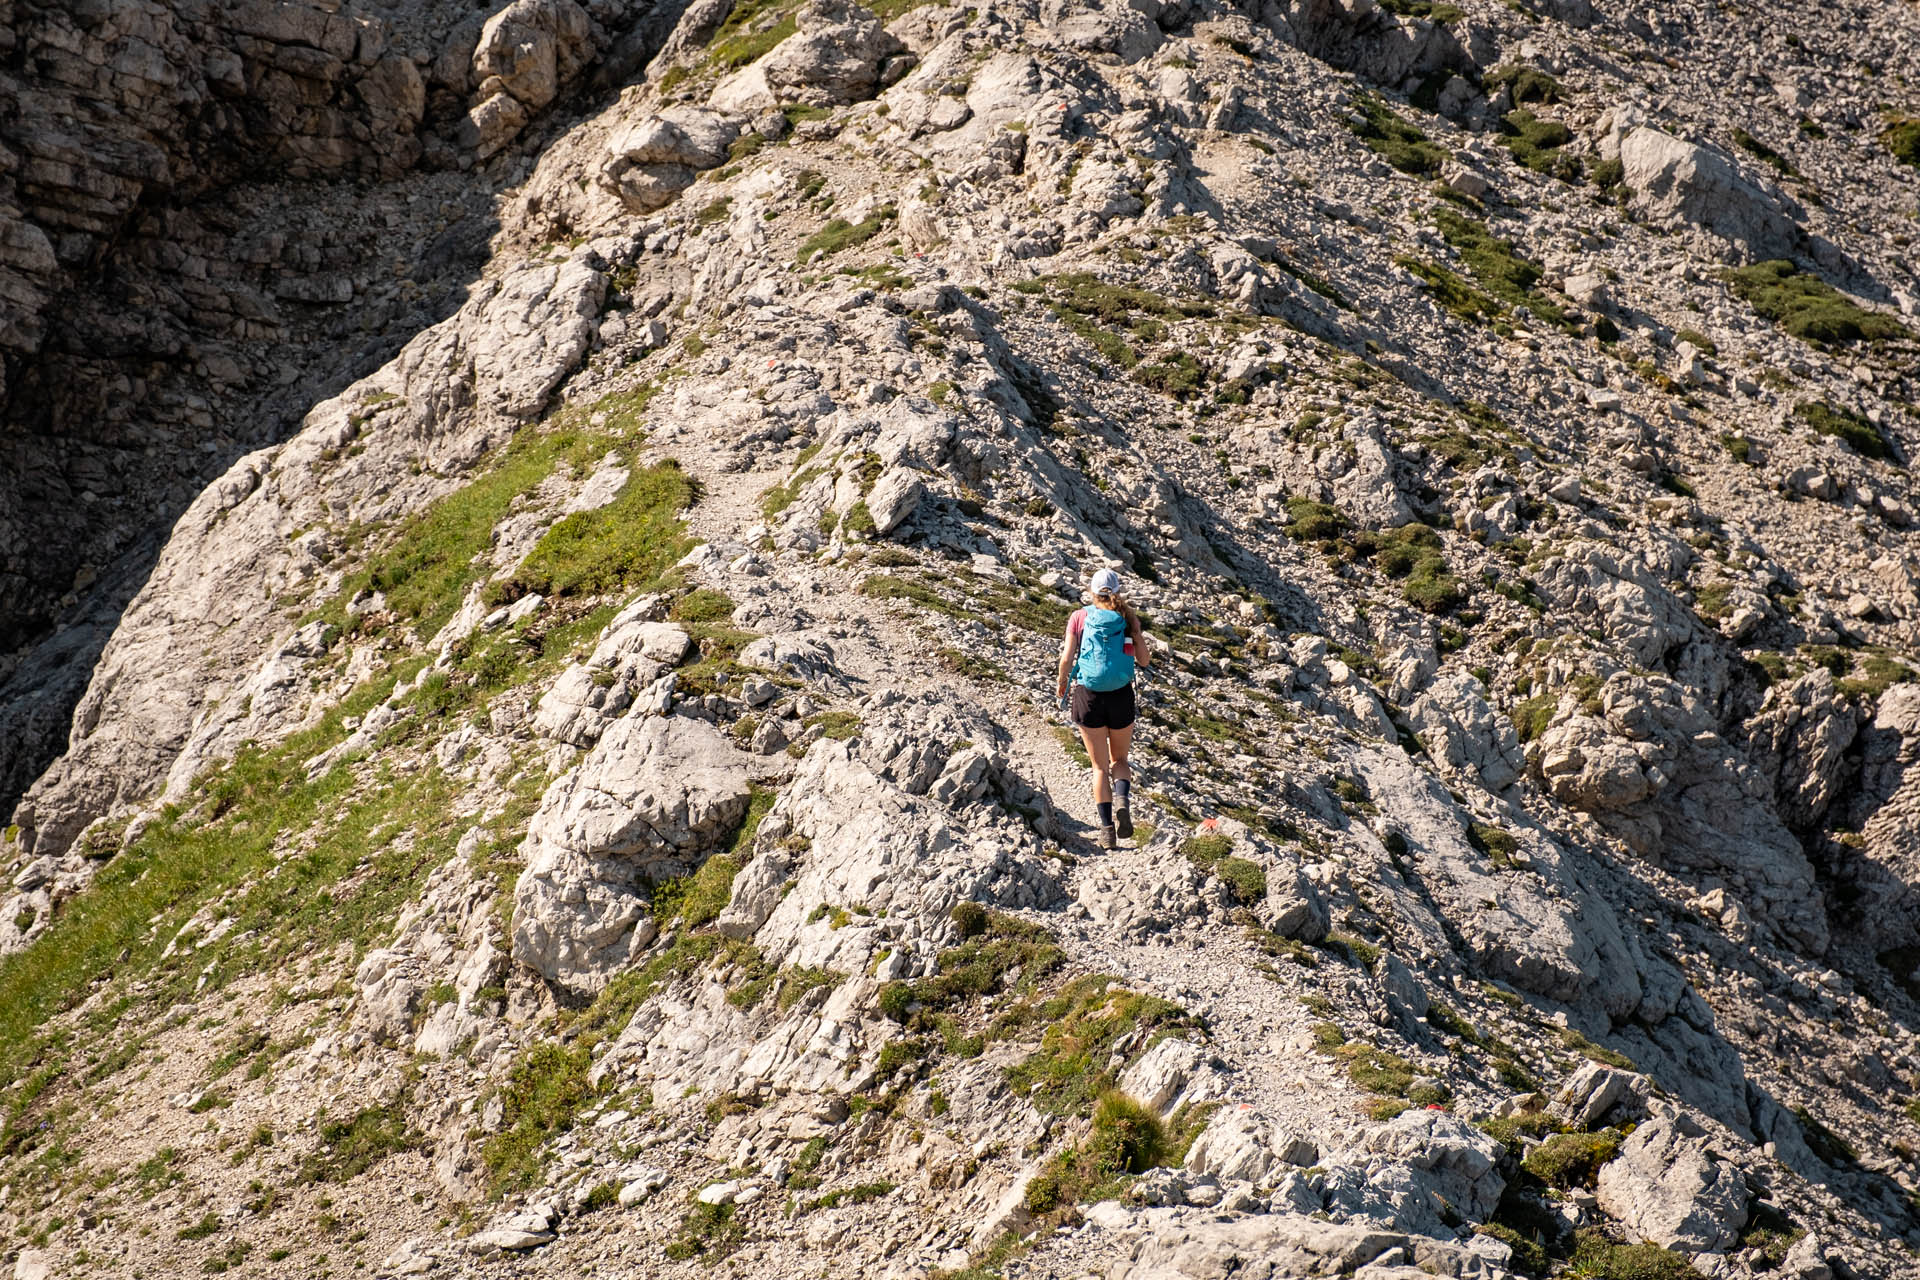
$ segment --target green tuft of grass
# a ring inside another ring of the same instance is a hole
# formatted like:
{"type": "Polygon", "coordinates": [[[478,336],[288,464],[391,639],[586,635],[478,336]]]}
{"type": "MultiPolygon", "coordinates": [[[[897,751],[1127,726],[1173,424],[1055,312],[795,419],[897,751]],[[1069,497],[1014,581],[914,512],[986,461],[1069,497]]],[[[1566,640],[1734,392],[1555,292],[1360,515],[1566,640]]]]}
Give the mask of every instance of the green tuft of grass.
{"type": "Polygon", "coordinates": [[[1591,1186],[1600,1167],[1618,1154],[1621,1140],[1617,1131],[1605,1130],[1597,1133],[1557,1133],[1547,1137],[1528,1152],[1521,1164],[1525,1170],[1552,1186],[1564,1189],[1591,1186]]]}
{"type": "Polygon", "coordinates": [[[713,1261],[727,1256],[739,1248],[746,1238],[743,1225],[738,1222],[734,1205],[709,1205],[695,1201],[689,1208],[675,1237],[662,1250],[670,1260],[683,1261],[698,1257],[713,1261]]]}
{"type": "Polygon", "coordinates": [[[1286,532],[1297,541],[1322,541],[1339,537],[1351,524],[1344,515],[1332,505],[1300,497],[1287,499],[1285,507],[1288,517],[1286,532]]]}
{"type": "Polygon", "coordinates": [[[798,7],[798,0],[747,0],[734,6],[708,42],[708,59],[719,70],[730,70],[745,66],[757,60],[797,30],[794,12],[798,7]]]}
{"type": "Polygon", "coordinates": [[[423,1137],[406,1123],[404,1095],[392,1103],[363,1109],[347,1120],[323,1120],[319,1127],[320,1148],[302,1161],[300,1181],[344,1183],[354,1179],[392,1154],[416,1147],[423,1137]]]}
{"type": "Polygon", "coordinates": [[[1561,100],[1562,92],[1560,84],[1552,75],[1523,63],[1510,63],[1495,68],[1484,80],[1484,88],[1491,95],[1503,87],[1510,87],[1512,100],[1515,104],[1534,103],[1552,104],[1561,100]]]}
{"type": "Polygon", "coordinates": [[[609,594],[656,582],[692,545],[683,535],[679,514],[693,500],[693,486],[676,464],[670,462],[632,473],[614,501],[601,508],[564,517],[545,533],[504,588],[502,598],[536,592],[548,596],[609,594]]]}
{"type": "Polygon", "coordinates": [[[1508,307],[1525,306],[1548,323],[1559,323],[1565,319],[1564,310],[1533,289],[1541,275],[1541,268],[1518,252],[1512,243],[1492,234],[1483,223],[1448,207],[1435,210],[1434,219],[1446,242],[1454,248],[1473,277],[1491,296],[1508,307]]]}
{"type": "Polygon", "coordinates": [[[1735,293],[1766,318],[1775,322],[1791,335],[1812,343],[1843,345],[1863,341],[1877,341],[1909,337],[1911,332],[1893,318],[1863,309],[1822,280],[1803,271],[1787,260],[1769,260],[1727,272],[1724,277],[1735,293]]]}
{"type": "Polygon", "coordinates": [[[1920,167],[1920,119],[1907,118],[1894,121],[1880,135],[1881,142],[1895,158],[1909,165],[1920,167]]]}
{"type": "Polygon", "coordinates": [[[893,206],[888,206],[855,224],[840,218],[834,218],[803,242],[796,253],[796,261],[803,264],[812,259],[816,253],[827,257],[865,243],[881,232],[896,217],[893,206]]]}
{"type": "Polygon", "coordinates": [[[1573,140],[1572,131],[1562,122],[1539,117],[1525,107],[1510,112],[1502,119],[1501,142],[1515,159],[1528,169],[1558,177],[1567,182],[1578,182],[1583,174],[1583,166],[1578,158],[1561,154],[1561,149],[1573,140]]]}
{"type": "Polygon", "coordinates": [[[1836,438],[1861,456],[1881,460],[1891,460],[1893,452],[1879,428],[1869,420],[1853,411],[1819,402],[1802,402],[1793,409],[1794,416],[1807,423],[1818,435],[1836,438]]]}
{"type": "Polygon", "coordinates": [[[1704,1280],[1700,1272],[1693,1267],[1686,1256],[1651,1243],[1625,1245],[1612,1242],[1598,1229],[1589,1227],[1577,1230],[1572,1260],[1573,1274],[1587,1280],[1704,1280]]]}
{"type": "Polygon", "coordinates": [[[1357,119],[1349,125],[1365,144],[1395,169],[1408,174],[1423,174],[1438,171],[1445,157],[1441,148],[1427,139],[1424,133],[1404,120],[1381,100],[1370,94],[1356,95],[1352,105],[1357,119]]]}

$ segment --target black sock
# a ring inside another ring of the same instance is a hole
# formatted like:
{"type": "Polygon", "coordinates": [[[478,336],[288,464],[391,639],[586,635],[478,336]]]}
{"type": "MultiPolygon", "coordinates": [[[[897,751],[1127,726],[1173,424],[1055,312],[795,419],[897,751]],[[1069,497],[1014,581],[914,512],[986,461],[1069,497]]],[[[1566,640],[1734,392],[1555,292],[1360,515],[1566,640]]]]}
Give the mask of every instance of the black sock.
{"type": "Polygon", "coordinates": [[[1109,802],[1098,802],[1097,807],[1101,823],[1104,827],[1113,824],[1113,804],[1109,802]]]}
{"type": "Polygon", "coordinates": [[[1122,807],[1130,807],[1130,779],[1116,779],[1113,784],[1116,800],[1122,807]]]}

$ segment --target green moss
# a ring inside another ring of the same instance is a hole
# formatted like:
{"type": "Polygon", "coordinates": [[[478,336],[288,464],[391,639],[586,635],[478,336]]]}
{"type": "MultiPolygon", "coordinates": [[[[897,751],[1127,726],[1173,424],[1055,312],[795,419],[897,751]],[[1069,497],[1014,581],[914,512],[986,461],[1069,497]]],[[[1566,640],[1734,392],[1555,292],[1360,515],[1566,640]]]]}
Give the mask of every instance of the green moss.
{"type": "Polygon", "coordinates": [[[1616,1244],[1595,1228],[1582,1228],[1577,1232],[1572,1261],[1573,1274],[1586,1280],[1704,1280],[1684,1255],[1650,1243],[1626,1245],[1616,1244]]]}
{"type": "Polygon", "coordinates": [[[909,982],[890,982],[879,994],[880,1005],[884,1014],[911,1026],[922,1026],[931,1014],[948,1010],[964,1001],[1001,992],[1010,974],[1018,973],[1018,991],[1029,992],[1064,963],[1064,954],[1045,930],[998,912],[988,912],[981,931],[939,954],[934,975],[909,982]]]}
{"type": "Polygon", "coordinates": [[[727,217],[732,197],[724,196],[712,201],[700,209],[696,215],[697,225],[708,226],[722,221],[727,217]]]}
{"type": "Polygon", "coordinates": [[[1889,125],[1880,136],[1882,143],[1899,161],[1920,168],[1920,119],[1900,119],[1889,125]]]}
{"type": "Polygon", "coordinates": [[[896,217],[893,206],[888,206],[853,225],[842,218],[834,218],[803,242],[796,253],[796,261],[803,264],[812,259],[816,253],[829,256],[865,243],[881,232],[896,217]]]}
{"type": "Polygon", "coordinates": [[[1730,271],[1724,277],[1734,291],[1760,314],[1776,323],[1792,335],[1813,343],[1842,344],[1909,337],[1909,330],[1890,317],[1865,310],[1817,277],[1802,272],[1787,260],[1771,260],[1730,271]]]}
{"type": "Polygon", "coordinates": [[[679,514],[693,498],[692,485],[676,464],[667,463],[632,473],[616,498],[604,507],[564,517],[545,533],[510,580],[505,594],[520,595],[535,592],[548,596],[609,594],[656,582],[692,546],[683,535],[679,514]]]}
{"type": "Polygon", "coordinates": [[[1871,421],[1847,409],[1834,407],[1821,402],[1803,402],[1795,406],[1794,416],[1807,423],[1817,434],[1838,439],[1855,452],[1865,457],[1883,460],[1892,459],[1892,451],[1882,433],[1871,421]]]}
{"type": "Polygon", "coordinates": [[[1423,132],[1405,121],[1378,98],[1368,94],[1357,95],[1352,104],[1355,115],[1349,125],[1366,145],[1396,169],[1409,174],[1423,174],[1437,171],[1446,156],[1442,149],[1428,140],[1423,132]]]}
{"type": "Polygon", "coordinates": [[[1527,1153],[1521,1164],[1524,1169],[1550,1185],[1561,1188],[1591,1186],[1600,1167],[1619,1153],[1620,1137],[1617,1132],[1607,1130],[1596,1133],[1557,1133],[1546,1138],[1527,1153]]]}
{"type": "Polygon", "coordinates": [[[1542,319],[1557,324],[1565,318],[1564,310],[1533,289],[1541,275],[1540,267],[1519,253],[1511,243],[1492,234],[1483,223],[1449,207],[1435,210],[1434,220],[1448,244],[1454,248],[1473,277],[1491,296],[1507,307],[1525,306],[1542,319]]]}

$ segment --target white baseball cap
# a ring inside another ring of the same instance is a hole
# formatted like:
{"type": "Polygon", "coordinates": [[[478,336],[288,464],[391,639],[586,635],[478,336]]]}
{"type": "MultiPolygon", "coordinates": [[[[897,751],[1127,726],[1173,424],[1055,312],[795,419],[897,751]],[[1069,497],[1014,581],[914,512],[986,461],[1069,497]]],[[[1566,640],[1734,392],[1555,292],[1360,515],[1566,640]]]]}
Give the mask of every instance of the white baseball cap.
{"type": "Polygon", "coordinates": [[[1097,571],[1093,576],[1090,583],[1090,591],[1096,595],[1104,592],[1109,593],[1117,593],[1121,587],[1121,578],[1117,572],[1109,568],[1097,571]]]}

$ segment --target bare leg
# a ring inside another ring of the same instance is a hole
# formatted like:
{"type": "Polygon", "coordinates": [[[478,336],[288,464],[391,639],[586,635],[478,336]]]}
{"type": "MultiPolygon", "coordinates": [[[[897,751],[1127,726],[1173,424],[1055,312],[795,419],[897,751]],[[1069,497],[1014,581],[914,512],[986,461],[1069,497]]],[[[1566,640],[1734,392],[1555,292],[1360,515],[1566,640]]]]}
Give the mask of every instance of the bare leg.
{"type": "Polygon", "coordinates": [[[1128,757],[1133,726],[1129,725],[1125,728],[1108,730],[1108,736],[1112,762],[1111,775],[1114,779],[1131,779],[1128,757]]]}
{"type": "Polygon", "coordinates": [[[1112,800],[1111,769],[1108,741],[1110,731],[1104,728],[1090,728],[1082,726],[1080,732],[1094,771],[1093,790],[1096,804],[1108,803],[1112,800]]]}
{"type": "Polygon", "coordinates": [[[1132,730],[1130,725],[1126,728],[1109,730],[1109,745],[1113,762],[1110,774],[1116,785],[1115,790],[1123,793],[1114,811],[1116,832],[1120,838],[1131,838],[1134,832],[1129,795],[1123,794],[1130,791],[1131,773],[1127,759],[1132,730]]]}

